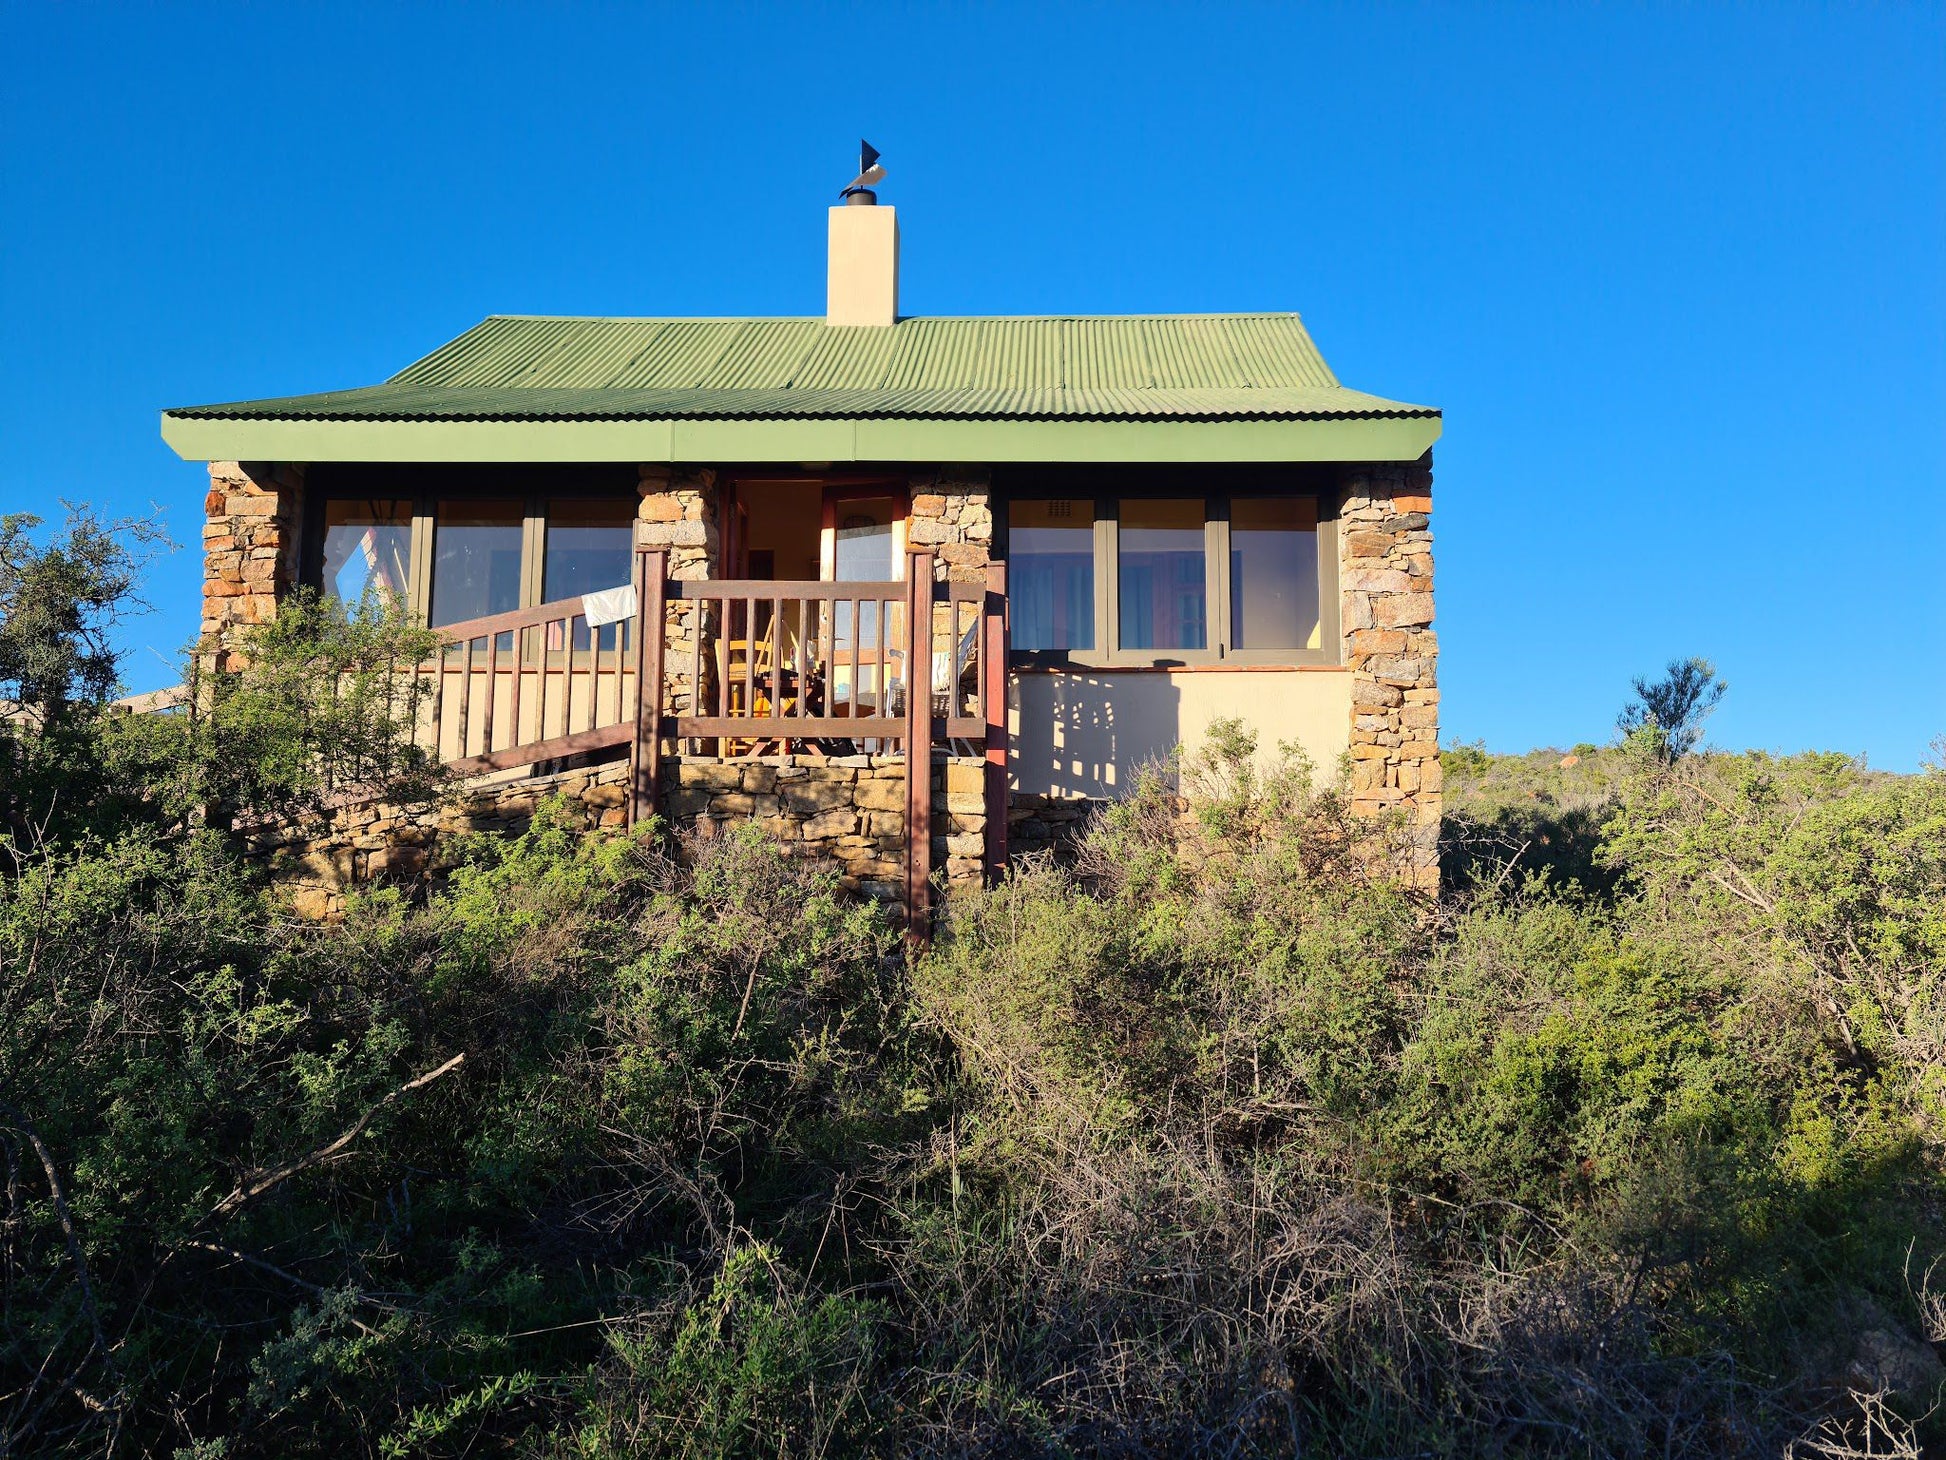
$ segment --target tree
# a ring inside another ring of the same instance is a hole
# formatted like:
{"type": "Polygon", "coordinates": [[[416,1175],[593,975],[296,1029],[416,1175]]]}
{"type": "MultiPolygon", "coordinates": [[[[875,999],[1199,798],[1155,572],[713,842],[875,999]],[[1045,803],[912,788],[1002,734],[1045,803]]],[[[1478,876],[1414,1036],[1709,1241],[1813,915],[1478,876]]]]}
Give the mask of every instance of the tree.
{"type": "Polygon", "coordinates": [[[69,506],[62,530],[42,535],[42,518],[26,513],[0,515],[0,844],[33,845],[86,830],[104,833],[144,796],[142,767],[116,764],[104,746],[104,732],[118,716],[105,712],[119,688],[119,660],[111,638],[117,623],[146,607],[134,595],[136,580],[154,552],[168,543],[158,524],[138,519],[105,520],[86,507],[69,506]]]}
{"type": "Polygon", "coordinates": [[[1702,722],[1713,712],[1727,691],[1727,684],[1716,676],[1716,670],[1708,659],[1694,657],[1669,661],[1664,677],[1652,683],[1640,675],[1632,681],[1636,698],[1622,709],[1616,723],[1626,737],[1649,732],[1656,740],[1656,752],[1666,762],[1672,762],[1691,752],[1702,737],[1702,722]]]}
{"type": "Polygon", "coordinates": [[[99,709],[118,688],[118,660],[109,636],[119,620],[146,607],[132,595],[135,582],[151,555],[168,541],[158,525],[141,519],[102,520],[90,508],[68,505],[64,532],[43,545],[35,540],[43,519],[25,513],[0,515],[0,697],[38,726],[54,723],[73,712],[99,709]]]}
{"type": "Polygon", "coordinates": [[[193,648],[185,660],[186,701],[167,713],[126,714],[111,703],[121,687],[114,627],[145,606],[135,594],[143,568],[166,538],[152,521],[104,519],[85,507],[70,506],[63,530],[42,534],[41,519],[27,514],[0,515],[0,847],[18,853],[139,832],[167,838],[203,822],[228,829],[239,815],[302,816],[347,791],[409,802],[430,798],[441,780],[438,756],[417,735],[432,687],[414,671],[434,650],[438,639],[383,595],[348,605],[307,592],[293,595],[272,622],[248,630],[232,665],[221,671],[193,648]]]}

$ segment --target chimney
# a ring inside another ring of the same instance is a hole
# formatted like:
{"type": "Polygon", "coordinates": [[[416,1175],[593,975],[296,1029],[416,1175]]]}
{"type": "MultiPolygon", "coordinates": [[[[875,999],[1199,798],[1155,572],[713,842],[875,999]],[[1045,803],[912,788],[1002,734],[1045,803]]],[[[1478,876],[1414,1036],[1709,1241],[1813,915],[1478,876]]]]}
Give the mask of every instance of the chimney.
{"type": "Polygon", "coordinates": [[[829,208],[827,326],[890,326],[897,320],[899,244],[896,211],[892,206],[878,206],[871,190],[860,188],[848,194],[846,204],[829,208]]]}

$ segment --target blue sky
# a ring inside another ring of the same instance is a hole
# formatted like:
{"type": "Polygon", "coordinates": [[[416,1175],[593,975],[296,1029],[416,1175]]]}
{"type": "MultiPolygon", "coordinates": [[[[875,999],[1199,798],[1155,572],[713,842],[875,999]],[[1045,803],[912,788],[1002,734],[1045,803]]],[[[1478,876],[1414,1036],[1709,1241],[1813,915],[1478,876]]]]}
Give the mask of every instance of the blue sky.
{"type": "Polygon", "coordinates": [[[1299,309],[1346,384],[1446,409],[1434,486],[1446,736],[1508,749],[1606,738],[1632,675],[1691,652],[1714,657],[1732,688],[1711,729],[1721,745],[1861,751],[1885,768],[1916,767],[1946,718],[1946,6],[1324,6],[1303,8],[410,6],[90,7],[9,3],[0,26],[0,510],[57,510],[62,497],[163,516],[183,549],[154,567],[150,614],[127,633],[131,688],[159,686],[196,625],[201,467],[177,461],[156,435],[161,407],[373,383],[492,312],[804,314],[822,310],[823,218],[864,134],[884,151],[904,239],[902,305],[911,314],[1299,309]]]}

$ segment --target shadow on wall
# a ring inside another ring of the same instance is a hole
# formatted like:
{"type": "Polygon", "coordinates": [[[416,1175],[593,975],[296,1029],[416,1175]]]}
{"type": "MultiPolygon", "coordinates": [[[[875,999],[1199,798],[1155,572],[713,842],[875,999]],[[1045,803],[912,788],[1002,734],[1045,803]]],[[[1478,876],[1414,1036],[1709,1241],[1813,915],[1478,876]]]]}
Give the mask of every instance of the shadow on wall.
{"type": "Polygon", "coordinates": [[[1132,790],[1135,772],[1143,763],[1166,757],[1181,740],[1181,693],[1169,675],[1114,675],[1077,673],[1015,676],[1009,689],[1010,774],[1014,789],[1030,793],[1108,799],[1132,790]]]}
{"type": "Polygon", "coordinates": [[[1166,757],[1179,745],[1196,743],[1217,717],[1236,717],[1257,734],[1260,758],[1267,764],[1276,757],[1280,742],[1295,741],[1308,753],[1324,778],[1331,775],[1349,740],[1350,675],[1292,670],[1188,672],[1068,672],[1015,674],[1009,681],[1010,780],[1015,791],[1030,794],[1110,799],[1127,793],[1141,764],[1166,757]]]}

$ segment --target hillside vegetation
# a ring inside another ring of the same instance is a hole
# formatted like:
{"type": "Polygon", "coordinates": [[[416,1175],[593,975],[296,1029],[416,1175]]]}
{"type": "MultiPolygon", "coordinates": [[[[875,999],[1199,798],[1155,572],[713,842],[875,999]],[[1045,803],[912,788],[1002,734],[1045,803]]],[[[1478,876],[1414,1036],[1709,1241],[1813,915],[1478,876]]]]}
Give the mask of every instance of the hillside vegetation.
{"type": "MultiPolygon", "coordinates": [[[[1180,769],[1190,812],[1159,773],[1091,830],[1074,866],[1032,865],[957,912],[930,956],[909,962],[891,920],[742,832],[684,846],[660,829],[584,838],[546,810],[523,837],[480,840],[441,886],[373,890],[335,927],[294,920],[223,836],[217,791],[302,797],[199,748],[206,728],[117,717],[84,700],[6,728],[8,857],[0,872],[1,1450],[22,1455],[219,1456],[1664,1456],[1909,1454],[1938,1443],[1946,1242],[1946,770],[1876,776],[1842,756],[1654,755],[1637,739],[1572,763],[1450,752],[1446,892],[1434,903],[1367,871],[1383,837],[1298,763],[1261,775],[1233,730],[1180,769]]],[[[261,756],[288,768],[309,730],[258,707],[261,756]]],[[[260,672],[273,685],[301,641],[288,635],[260,672]]],[[[334,630],[335,655],[370,654],[371,641],[334,630]]]]}

